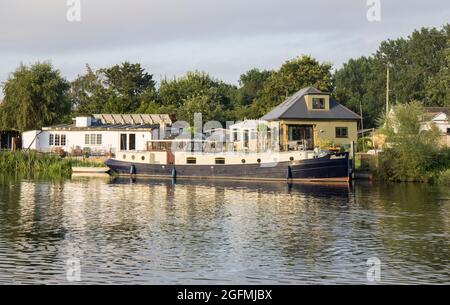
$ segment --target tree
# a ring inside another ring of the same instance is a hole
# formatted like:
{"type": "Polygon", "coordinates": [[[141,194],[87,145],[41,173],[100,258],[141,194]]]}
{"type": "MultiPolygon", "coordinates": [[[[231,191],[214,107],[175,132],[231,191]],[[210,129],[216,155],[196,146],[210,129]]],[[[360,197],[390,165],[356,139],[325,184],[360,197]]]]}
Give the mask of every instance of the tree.
{"type": "Polygon", "coordinates": [[[149,102],[150,97],[154,99],[156,94],[155,82],[153,80],[153,76],[149,74],[142,68],[140,64],[133,64],[125,62],[120,65],[100,69],[94,72],[87,64],[87,69],[86,74],[80,76],[71,83],[70,98],[72,102],[74,111],[80,114],[105,113],[132,113],[142,108],[146,108],[145,104],[149,102]]]}
{"type": "Polygon", "coordinates": [[[203,118],[210,118],[218,120],[224,120],[229,118],[229,111],[232,107],[232,102],[236,89],[234,86],[229,85],[213,78],[207,73],[195,71],[197,72],[189,72],[184,76],[170,80],[166,79],[162,80],[158,92],[158,97],[161,109],[171,109],[176,110],[177,118],[188,121],[193,121],[193,110],[201,110],[203,112],[203,118]],[[220,116],[214,118],[213,115],[219,114],[215,109],[220,109],[220,116]],[[210,107],[206,107],[206,101],[213,103],[210,107]],[[212,111],[213,114],[207,113],[207,111],[212,111]]]}
{"type": "Polygon", "coordinates": [[[219,93],[217,88],[212,88],[205,92],[201,93],[197,95],[190,97],[184,100],[182,105],[177,112],[177,119],[189,122],[193,126],[195,113],[201,113],[203,123],[205,123],[212,120],[217,121],[225,121],[225,116],[223,106],[221,102],[221,97],[219,93]]]}
{"type": "Polygon", "coordinates": [[[69,95],[72,105],[73,112],[78,115],[87,115],[97,113],[102,113],[105,106],[105,102],[108,98],[108,92],[104,87],[99,77],[98,73],[94,72],[89,65],[86,65],[86,74],[77,77],[71,84],[69,95]]]}
{"type": "Polygon", "coordinates": [[[2,127],[17,129],[22,131],[34,129],[39,129],[44,126],[49,125],[67,120],[70,112],[70,102],[66,95],[69,89],[69,83],[61,76],[59,71],[54,69],[50,63],[40,63],[39,62],[30,66],[20,65],[18,69],[10,76],[3,86],[4,100],[0,107],[1,111],[2,127]]]}
{"type": "Polygon", "coordinates": [[[385,96],[384,92],[385,80],[384,66],[380,64],[372,57],[361,57],[357,59],[352,59],[343,65],[343,67],[335,72],[334,76],[335,89],[333,93],[336,100],[342,103],[356,113],[360,113],[360,102],[363,110],[364,126],[371,127],[375,126],[377,120],[385,108],[385,96]]]}
{"type": "Polygon", "coordinates": [[[120,65],[115,65],[109,68],[100,69],[99,72],[102,77],[102,81],[108,93],[108,99],[105,105],[104,111],[112,113],[128,113],[135,112],[140,105],[141,100],[140,100],[142,93],[155,91],[155,83],[153,80],[153,76],[147,73],[138,63],[132,64],[128,62],[125,62],[120,65]]]}
{"type": "Polygon", "coordinates": [[[384,106],[386,95],[386,65],[390,66],[390,88],[389,97],[392,104],[416,100],[421,102],[424,106],[447,106],[450,95],[449,85],[450,41],[450,25],[447,24],[440,29],[432,28],[423,28],[414,32],[406,38],[383,41],[377,51],[372,56],[355,59],[351,59],[335,72],[334,81],[336,88],[334,92],[336,99],[354,111],[359,112],[359,103],[362,102],[365,127],[375,127],[377,118],[384,112],[384,106]]]}
{"type": "Polygon", "coordinates": [[[238,105],[246,106],[252,103],[255,99],[259,97],[266,82],[270,77],[272,75],[272,71],[265,70],[261,71],[258,69],[252,69],[243,74],[240,76],[239,83],[240,86],[238,90],[237,101],[238,105]]]}
{"type": "Polygon", "coordinates": [[[436,170],[442,170],[442,163],[443,159],[441,156],[444,151],[440,149],[439,141],[440,137],[440,133],[437,127],[433,124],[427,129],[422,128],[421,121],[424,112],[421,102],[414,101],[410,103],[398,104],[393,107],[393,111],[385,118],[381,131],[386,137],[385,150],[380,159],[380,174],[385,180],[402,181],[426,181],[433,175],[436,170]]]}
{"type": "Polygon", "coordinates": [[[282,65],[278,71],[272,72],[269,78],[265,81],[259,97],[249,107],[249,113],[252,113],[254,118],[261,117],[288,97],[303,88],[311,86],[323,91],[330,92],[333,87],[331,71],[332,65],[329,63],[320,63],[312,57],[303,55],[303,56],[287,61],[282,65]]]}

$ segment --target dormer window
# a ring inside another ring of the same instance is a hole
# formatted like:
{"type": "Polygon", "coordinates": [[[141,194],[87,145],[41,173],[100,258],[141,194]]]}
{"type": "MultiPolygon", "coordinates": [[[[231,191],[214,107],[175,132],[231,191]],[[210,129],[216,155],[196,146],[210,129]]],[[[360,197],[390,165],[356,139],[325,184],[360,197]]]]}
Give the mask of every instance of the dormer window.
{"type": "Polygon", "coordinates": [[[325,98],[312,98],[312,108],[315,110],[321,110],[325,109],[325,98]]]}

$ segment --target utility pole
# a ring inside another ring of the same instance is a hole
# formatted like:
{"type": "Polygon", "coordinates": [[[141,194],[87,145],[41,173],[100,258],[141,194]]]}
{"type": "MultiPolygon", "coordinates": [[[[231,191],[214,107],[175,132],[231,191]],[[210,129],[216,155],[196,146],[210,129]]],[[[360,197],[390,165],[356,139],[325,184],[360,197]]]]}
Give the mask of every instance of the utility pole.
{"type": "Polygon", "coordinates": [[[389,62],[387,62],[387,73],[386,90],[386,118],[388,117],[389,113],[389,83],[390,77],[389,62]]]}

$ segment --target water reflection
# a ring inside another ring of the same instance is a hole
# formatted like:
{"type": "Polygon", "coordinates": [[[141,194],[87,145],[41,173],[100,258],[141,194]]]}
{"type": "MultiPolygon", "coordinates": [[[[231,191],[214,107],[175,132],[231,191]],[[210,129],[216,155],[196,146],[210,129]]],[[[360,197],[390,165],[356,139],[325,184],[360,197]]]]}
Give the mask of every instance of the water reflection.
{"type": "Polygon", "coordinates": [[[66,283],[66,258],[79,257],[82,265],[82,283],[181,283],[185,284],[208,283],[366,283],[366,260],[374,255],[383,262],[382,279],[384,283],[449,283],[449,243],[450,195],[448,189],[419,185],[384,185],[358,184],[351,186],[268,183],[250,183],[219,181],[192,181],[109,179],[80,178],[58,182],[32,181],[0,177],[0,283],[66,283]]]}

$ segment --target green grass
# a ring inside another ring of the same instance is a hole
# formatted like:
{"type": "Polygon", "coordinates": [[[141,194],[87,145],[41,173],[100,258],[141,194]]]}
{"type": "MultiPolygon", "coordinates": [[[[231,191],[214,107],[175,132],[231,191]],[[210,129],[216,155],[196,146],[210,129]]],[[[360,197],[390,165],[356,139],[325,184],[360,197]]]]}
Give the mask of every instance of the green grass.
{"type": "Polygon", "coordinates": [[[45,154],[32,151],[28,152],[18,151],[19,152],[3,151],[0,154],[0,173],[14,174],[30,178],[37,177],[70,177],[72,173],[71,167],[76,166],[80,166],[95,167],[102,166],[102,164],[82,160],[67,158],[63,158],[55,154],[45,154]]]}

